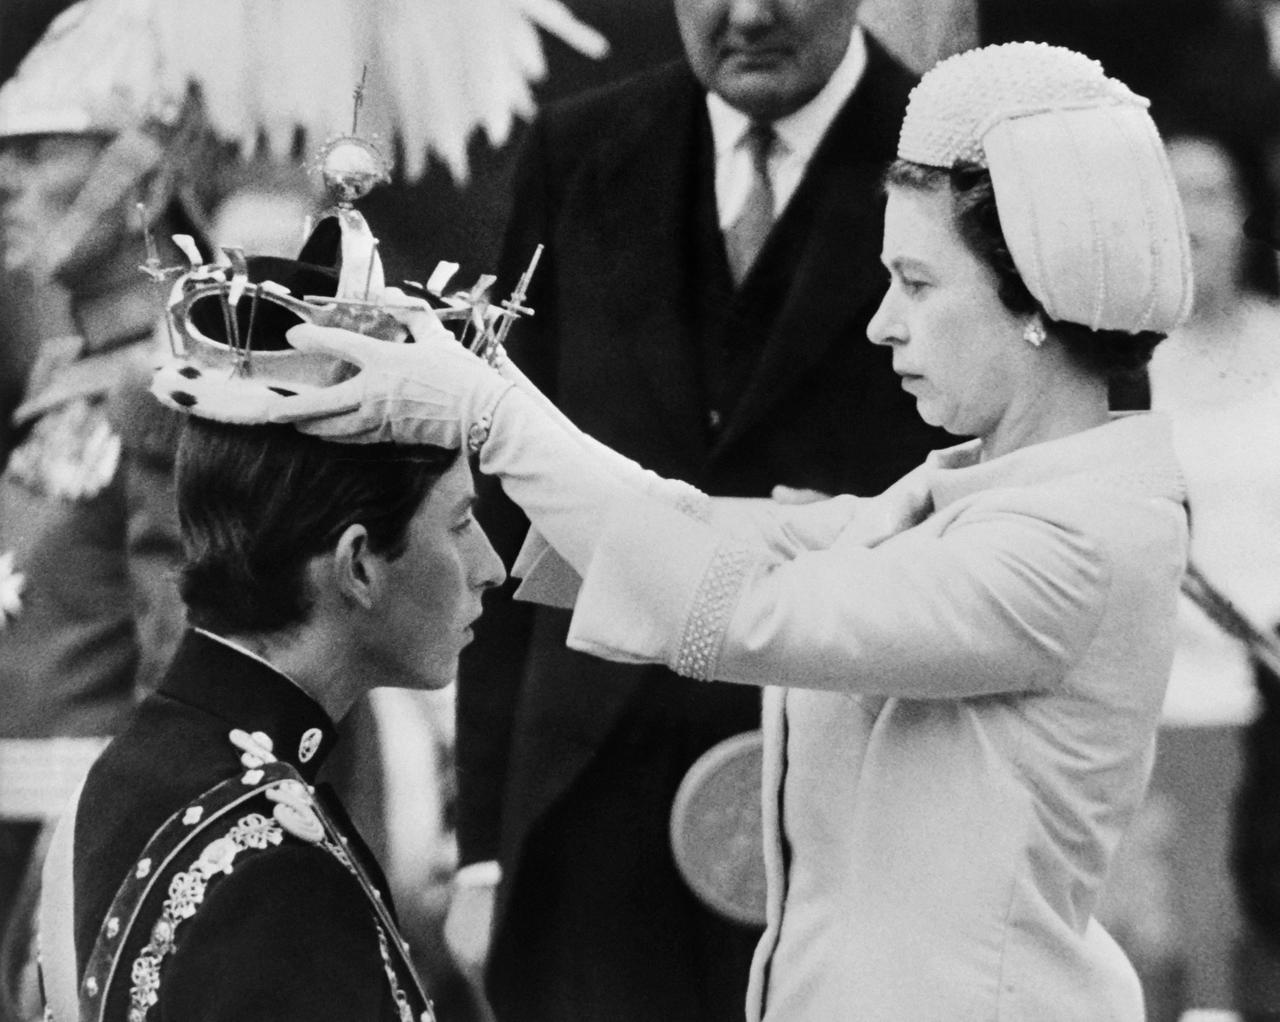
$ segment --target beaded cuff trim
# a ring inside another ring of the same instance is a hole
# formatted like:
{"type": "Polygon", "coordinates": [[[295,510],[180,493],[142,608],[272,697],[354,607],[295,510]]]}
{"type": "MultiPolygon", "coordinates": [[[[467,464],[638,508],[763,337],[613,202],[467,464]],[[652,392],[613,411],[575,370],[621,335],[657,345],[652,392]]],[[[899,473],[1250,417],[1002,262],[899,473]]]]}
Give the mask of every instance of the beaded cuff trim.
{"type": "Polygon", "coordinates": [[[717,549],[695,595],[694,601],[672,669],[680,675],[700,680],[709,680],[717,661],[731,614],[754,556],[751,548],[740,544],[724,544],[717,549]]]}

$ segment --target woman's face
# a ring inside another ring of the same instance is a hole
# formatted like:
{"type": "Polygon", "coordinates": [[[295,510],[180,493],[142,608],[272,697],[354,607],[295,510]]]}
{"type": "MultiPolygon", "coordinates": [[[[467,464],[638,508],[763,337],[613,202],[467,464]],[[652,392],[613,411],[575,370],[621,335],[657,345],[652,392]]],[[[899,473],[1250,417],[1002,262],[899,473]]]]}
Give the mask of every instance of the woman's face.
{"type": "Polygon", "coordinates": [[[1170,138],[1167,147],[1170,164],[1182,202],[1190,241],[1197,302],[1201,305],[1233,295],[1238,288],[1244,251],[1243,225],[1247,211],[1236,169],[1229,154],[1216,142],[1192,136],[1170,138]]]}
{"type": "Polygon", "coordinates": [[[890,187],[887,201],[882,260],[890,275],[889,289],[867,329],[871,342],[891,347],[894,369],[902,378],[902,387],[915,397],[919,414],[927,422],[960,436],[990,436],[1019,396],[1023,349],[1034,350],[1022,337],[1026,318],[1013,315],[998,299],[996,274],[973,254],[955,229],[953,200],[949,191],[890,187]]]}

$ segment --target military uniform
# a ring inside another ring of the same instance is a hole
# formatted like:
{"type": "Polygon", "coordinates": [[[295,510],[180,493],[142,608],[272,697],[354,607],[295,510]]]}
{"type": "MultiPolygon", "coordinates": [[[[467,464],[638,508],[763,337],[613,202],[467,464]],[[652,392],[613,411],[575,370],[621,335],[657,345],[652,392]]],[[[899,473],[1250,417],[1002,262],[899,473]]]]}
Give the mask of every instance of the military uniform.
{"type": "Polygon", "coordinates": [[[135,707],[139,691],[154,686],[182,631],[184,613],[172,574],[180,552],[172,482],[172,466],[178,418],[149,397],[145,389],[153,327],[160,310],[154,292],[144,285],[95,304],[82,319],[83,335],[45,341],[15,419],[19,440],[0,478],[0,925],[5,931],[4,951],[20,957],[4,969],[20,969],[38,860],[32,858],[45,823],[61,810],[93,760],[135,707]]]}
{"type": "Polygon", "coordinates": [[[317,703],[269,665],[202,633],[192,632],[184,640],[160,688],[142,703],[134,720],[93,766],[77,804],[72,860],[75,958],[83,1017],[107,1020],[381,1020],[430,1020],[430,1007],[417,985],[391,913],[385,878],[336,799],[314,780],[335,740],[335,727],[317,703]],[[227,737],[235,728],[243,732],[239,748],[227,737]]]}
{"type": "Polygon", "coordinates": [[[17,421],[21,437],[0,480],[0,819],[38,819],[57,812],[109,736],[117,732],[136,704],[137,686],[152,687],[181,634],[183,615],[172,573],[180,552],[171,480],[177,418],[146,395],[145,374],[158,307],[149,292],[134,314],[89,341],[76,337],[46,341],[17,421]]]}

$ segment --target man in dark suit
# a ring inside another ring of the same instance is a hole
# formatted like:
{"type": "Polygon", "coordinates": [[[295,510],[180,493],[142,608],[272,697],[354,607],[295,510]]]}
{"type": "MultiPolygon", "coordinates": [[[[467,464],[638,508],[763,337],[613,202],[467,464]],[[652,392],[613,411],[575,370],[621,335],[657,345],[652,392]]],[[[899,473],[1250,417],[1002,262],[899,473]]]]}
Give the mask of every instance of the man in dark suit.
{"type": "MultiPolygon", "coordinates": [[[[883,353],[867,342],[864,329],[882,294],[880,173],[891,158],[913,76],[855,23],[858,0],[675,0],[687,60],[546,109],[533,126],[522,158],[501,271],[513,281],[540,242],[547,246],[527,301],[537,311],[511,336],[510,355],[579,427],[652,470],[718,495],[767,496],[776,485],[803,492],[875,494],[948,439],[922,425],[883,353]]],[[[506,589],[488,605],[475,646],[464,659],[459,698],[460,873],[446,933],[460,958],[479,968],[487,957],[487,991],[500,1020],[736,1020],[742,1017],[749,961],[759,931],[723,919],[698,901],[677,873],[667,836],[672,799],[688,768],[714,744],[759,724],[758,694],[736,686],[686,682],[664,670],[607,664],[565,649],[567,614],[515,604],[506,589]]],[[[482,501],[486,525],[504,558],[512,558],[526,525],[518,513],[495,492],[482,501]]]]}

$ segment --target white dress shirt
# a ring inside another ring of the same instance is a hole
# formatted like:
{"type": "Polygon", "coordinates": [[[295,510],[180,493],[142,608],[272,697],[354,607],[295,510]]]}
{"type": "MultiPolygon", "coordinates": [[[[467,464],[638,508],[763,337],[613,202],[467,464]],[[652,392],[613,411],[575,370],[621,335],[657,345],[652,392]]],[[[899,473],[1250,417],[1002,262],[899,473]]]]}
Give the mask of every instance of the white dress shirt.
{"type": "MultiPolygon", "coordinates": [[[[838,113],[853,93],[864,72],[867,60],[866,42],[862,27],[855,25],[845,56],[823,89],[807,104],[791,114],[772,123],[778,139],[768,160],[768,171],[773,189],[776,218],[781,216],[799,184],[810,159],[838,113]]],[[[752,120],[714,93],[707,93],[707,103],[715,152],[715,186],[719,225],[724,231],[739,218],[751,188],[754,172],[745,137],[752,120]]]]}

